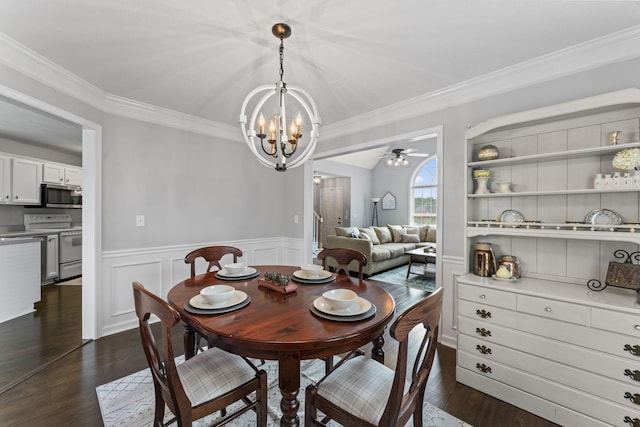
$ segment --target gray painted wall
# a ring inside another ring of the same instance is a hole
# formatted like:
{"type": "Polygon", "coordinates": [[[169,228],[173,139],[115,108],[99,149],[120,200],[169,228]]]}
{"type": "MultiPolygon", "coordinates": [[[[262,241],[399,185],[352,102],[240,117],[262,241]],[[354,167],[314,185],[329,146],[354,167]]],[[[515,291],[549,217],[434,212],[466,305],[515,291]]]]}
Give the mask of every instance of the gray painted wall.
{"type": "Polygon", "coordinates": [[[296,170],[281,173],[263,166],[251,157],[246,146],[239,142],[220,141],[213,138],[106,114],[104,122],[103,147],[103,250],[114,250],[254,238],[302,235],[301,223],[299,232],[292,225],[294,216],[282,213],[302,204],[301,197],[288,195],[287,192],[300,193],[302,187],[297,185],[296,170]],[[145,215],[146,227],[135,227],[135,215],[145,215]]]}

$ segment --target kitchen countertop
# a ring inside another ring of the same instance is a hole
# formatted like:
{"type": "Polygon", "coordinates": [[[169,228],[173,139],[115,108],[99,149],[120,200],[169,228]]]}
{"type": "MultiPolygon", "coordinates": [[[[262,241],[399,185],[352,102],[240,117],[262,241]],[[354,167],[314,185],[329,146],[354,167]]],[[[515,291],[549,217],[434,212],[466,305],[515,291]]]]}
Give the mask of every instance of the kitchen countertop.
{"type": "Polygon", "coordinates": [[[40,239],[38,239],[34,237],[25,236],[21,236],[23,237],[0,237],[0,245],[4,246],[5,245],[21,244],[25,243],[36,242],[40,239]]]}
{"type": "Polygon", "coordinates": [[[0,238],[28,237],[33,236],[37,236],[45,234],[56,234],[62,231],[81,231],[83,227],[77,226],[76,227],[55,229],[44,229],[24,231],[17,231],[2,233],[0,233],[0,238]]]}

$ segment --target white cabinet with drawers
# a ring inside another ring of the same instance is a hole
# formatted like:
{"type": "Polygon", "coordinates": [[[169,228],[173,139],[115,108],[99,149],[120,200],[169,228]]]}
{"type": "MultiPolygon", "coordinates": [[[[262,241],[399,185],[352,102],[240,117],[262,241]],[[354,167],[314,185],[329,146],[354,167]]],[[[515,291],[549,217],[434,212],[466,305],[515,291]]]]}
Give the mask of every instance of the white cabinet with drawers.
{"type": "Polygon", "coordinates": [[[457,292],[458,352],[456,376],[458,381],[564,426],[640,426],[640,307],[633,289],[609,287],[601,291],[591,291],[586,283],[593,279],[604,284],[609,262],[621,261],[612,254],[619,249],[632,253],[640,251],[640,190],[629,188],[593,188],[596,173],[613,173],[612,158],[622,148],[640,148],[640,89],[630,89],[496,118],[467,130],[467,172],[465,209],[467,224],[465,231],[467,274],[458,278],[457,292]],[[472,253],[478,241],[490,242],[497,256],[508,254],[517,256],[521,263],[522,278],[515,281],[501,281],[473,275],[472,253]],[[586,223],[588,213],[597,209],[615,210],[624,223],[586,223]],[[490,170],[489,191],[477,192],[472,172],[479,169],[490,170]],[[498,147],[500,158],[480,161],[479,150],[489,144],[498,147]],[[621,131],[620,140],[614,145],[607,136],[614,131],[621,131]],[[517,211],[503,220],[506,211],[517,211]]]}
{"type": "Polygon", "coordinates": [[[603,299],[585,287],[581,296],[575,285],[534,279],[523,278],[516,284],[505,285],[492,283],[486,279],[467,274],[458,280],[458,356],[457,377],[459,381],[562,425],[571,426],[629,426],[640,421],[640,309],[626,292],[611,292],[603,299]]]}

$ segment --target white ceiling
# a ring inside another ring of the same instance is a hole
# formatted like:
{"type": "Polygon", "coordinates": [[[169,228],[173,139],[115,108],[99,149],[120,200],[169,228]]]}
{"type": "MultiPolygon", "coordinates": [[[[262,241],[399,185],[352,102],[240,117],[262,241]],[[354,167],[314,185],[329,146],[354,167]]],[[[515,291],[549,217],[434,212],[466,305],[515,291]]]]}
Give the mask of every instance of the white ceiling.
{"type": "Polygon", "coordinates": [[[304,88],[314,97],[325,125],[335,124],[411,98],[438,92],[454,85],[556,52],[568,49],[638,25],[640,21],[640,1],[464,0],[327,0],[321,1],[280,0],[1,0],[0,5],[0,32],[108,94],[168,109],[236,127],[243,97],[255,87],[278,79],[278,40],[271,35],[271,26],[278,21],[291,24],[293,35],[285,41],[284,80],[289,84],[304,88]]]}

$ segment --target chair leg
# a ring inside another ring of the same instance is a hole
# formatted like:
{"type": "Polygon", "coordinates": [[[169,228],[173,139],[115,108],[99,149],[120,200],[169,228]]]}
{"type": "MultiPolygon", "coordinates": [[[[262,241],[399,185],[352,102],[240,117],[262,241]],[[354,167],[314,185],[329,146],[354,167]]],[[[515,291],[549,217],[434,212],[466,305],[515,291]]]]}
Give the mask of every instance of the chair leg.
{"type": "Polygon", "coordinates": [[[334,363],[333,356],[328,356],[326,357],[325,358],[325,375],[328,375],[333,369],[334,363]]]}
{"type": "Polygon", "coordinates": [[[155,427],[162,427],[165,425],[163,424],[164,416],[165,404],[158,386],[157,386],[154,381],[155,397],[154,424],[155,427]]]}
{"type": "Polygon", "coordinates": [[[266,427],[267,425],[268,410],[267,407],[267,390],[268,386],[267,381],[267,374],[263,371],[259,376],[260,388],[258,392],[256,392],[256,398],[259,398],[259,403],[256,409],[257,421],[257,427],[266,427]]]}

